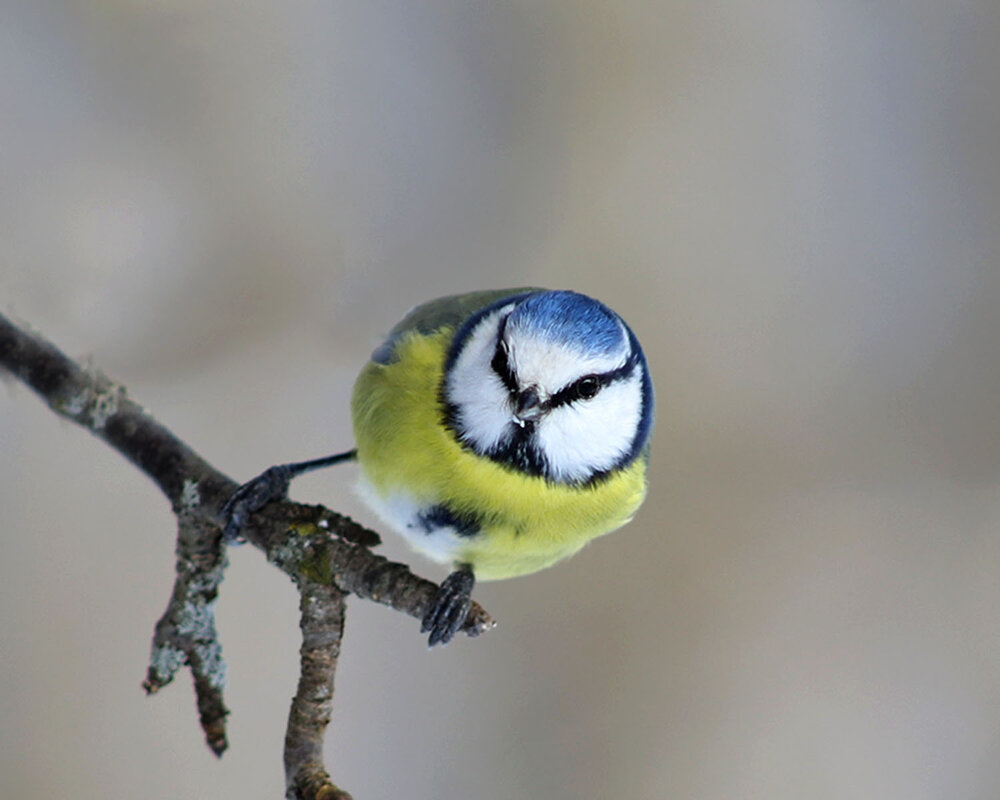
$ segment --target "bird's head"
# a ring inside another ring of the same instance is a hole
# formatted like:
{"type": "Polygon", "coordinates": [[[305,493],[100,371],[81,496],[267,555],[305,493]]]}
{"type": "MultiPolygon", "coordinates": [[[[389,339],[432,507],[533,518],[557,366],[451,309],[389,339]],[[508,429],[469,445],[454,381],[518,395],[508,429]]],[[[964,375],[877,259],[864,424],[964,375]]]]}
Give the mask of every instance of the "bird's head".
{"type": "Polygon", "coordinates": [[[635,336],[619,316],[598,301],[571,291],[543,291],[505,299],[475,314],[458,330],[446,362],[442,392],[446,422],[461,442],[475,452],[516,469],[560,483],[582,484],[627,465],[639,455],[648,440],[652,422],[653,394],[645,359],[635,336]]]}

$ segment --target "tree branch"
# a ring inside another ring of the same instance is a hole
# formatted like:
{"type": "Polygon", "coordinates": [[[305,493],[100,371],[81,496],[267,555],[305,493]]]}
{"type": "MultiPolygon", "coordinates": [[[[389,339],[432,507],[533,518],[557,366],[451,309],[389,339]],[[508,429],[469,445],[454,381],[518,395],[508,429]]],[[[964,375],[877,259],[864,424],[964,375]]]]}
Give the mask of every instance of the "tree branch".
{"type": "Polygon", "coordinates": [[[300,650],[300,677],[297,692],[292,702],[286,731],[284,757],[288,796],[318,798],[325,800],[351,800],[349,795],[333,786],[323,765],[322,752],[323,734],[331,718],[333,694],[333,681],[340,650],[344,620],[344,594],[336,588],[303,579],[299,581],[301,621],[303,640],[300,650]]]}
{"type": "MultiPolygon", "coordinates": [[[[168,684],[182,665],[191,668],[202,727],[209,747],[219,756],[227,747],[223,693],[226,671],[215,626],[214,605],[227,564],[221,530],[220,508],[238,487],[128,397],[124,387],[91,368],[79,365],[40,336],[0,315],[0,365],[33,389],[58,414],[82,426],[120,452],[158,485],[170,502],[178,521],[175,583],[167,609],[155,627],[149,671],[143,685],[150,694],[168,684]]],[[[322,761],[322,740],[332,709],[333,683],[343,626],[345,593],[354,593],[422,620],[437,592],[436,584],[413,575],[406,565],[391,562],[368,549],[380,543],[379,535],[324,507],[282,501],[252,515],[241,531],[247,540],[265,552],[268,559],[297,583],[301,597],[303,639],[299,688],[291,708],[285,746],[287,797],[315,800],[350,800],[350,796],[331,783],[322,761]]],[[[461,630],[473,637],[496,624],[475,602],[461,630]]]]}

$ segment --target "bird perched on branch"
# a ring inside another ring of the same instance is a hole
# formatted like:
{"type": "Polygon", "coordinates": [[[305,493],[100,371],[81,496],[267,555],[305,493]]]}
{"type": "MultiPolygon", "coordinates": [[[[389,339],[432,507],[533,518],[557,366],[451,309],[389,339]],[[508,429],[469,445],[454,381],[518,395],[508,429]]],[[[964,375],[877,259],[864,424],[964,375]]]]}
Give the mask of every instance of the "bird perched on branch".
{"type": "Polygon", "coordinates": [[[535,572],[577,552],[590,540],[630,521],[646,494],[646,470],[654,408],[652,386],[644,354],[633,332],[619,316],[599,302],[579,293],[528,288],[479,292],[440,298],[416,307],[395,326],[358,375],[351,408],[357,449],[324,458],[276,467],[240,488],[224,509],[228,539],[236,538],[245,515],[284,495],[292,476],[355,458],[361,466],[360,494],[383,520],[428,558],[454,566],[422,623],[431,645],[448,642],[465,620],[475,579],[501,579],[535,572]]]}

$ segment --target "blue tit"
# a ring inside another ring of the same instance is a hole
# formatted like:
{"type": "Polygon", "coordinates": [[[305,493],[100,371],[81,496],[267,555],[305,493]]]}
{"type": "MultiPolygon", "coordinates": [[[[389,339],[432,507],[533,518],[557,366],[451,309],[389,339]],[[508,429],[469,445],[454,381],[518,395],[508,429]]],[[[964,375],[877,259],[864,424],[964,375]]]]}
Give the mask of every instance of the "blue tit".
{"type": "Polygon", "coordinates": [[[290,466],[289,476],[356,457],[360,465],[360,494],[382,520],[427,558],[454,566],[422,624],[432,644],[448,642],[466,619],[474,581],[501,579],[537,572],[579,551],[586,543],[629,522],[645,497],[649,444],[654,412],[653,390],[645,357],[633,332],[617,314],[601,303],[577,292],[528,288],[470,293],[440,298],[418,306],[399,322],[373,354],[356,381],[351,407],[357,450],[290,466]]]}

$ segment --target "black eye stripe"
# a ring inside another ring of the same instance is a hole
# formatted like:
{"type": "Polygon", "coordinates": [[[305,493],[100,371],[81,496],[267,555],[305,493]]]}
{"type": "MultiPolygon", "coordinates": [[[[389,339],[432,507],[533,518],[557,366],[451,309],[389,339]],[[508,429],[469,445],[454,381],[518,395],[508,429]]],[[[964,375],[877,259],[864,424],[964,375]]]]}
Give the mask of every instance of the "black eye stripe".
{"type": "MultiPolygon", "coordinates": [[[[622,366],[608,372],[584,376],[550,397],[545,406],[550,409],[577,401],[590,399],[595,396],[605,387],[617,381],[627,379],[640,361],[634,350],[622,366]]],[[[508,319],[506,315],[500,320],[494,354],[491,363],[491,367],[511,394],[517,393],[519,387],[510,366],[508,353],[504,343],[504,335],[508,319]]]]}
{"type": "Polygon", "coordinates": [[[584,376],[552,396],[547,403],[548,407],[553,408],[580,400],[590,399],[607,386],[618,381],[624,380],[631,376],[638,361],[636,355],[631,355],[627,361],[620,367],[605,373],[584,376]],[[596,380],[598,385],[597,390],[589,394],[585,391],[581,393],[581,383],[596,380]]]}
{"type": "Polygon", "coordinates": [[[507,320],[506,315],[500,322],[495,352],[491,362],[491,367],[501,380],[509,392],[516,393],[518,388],[516,380],[510,367],[507,350],[503,342],[503,338],[507,320]]]}

